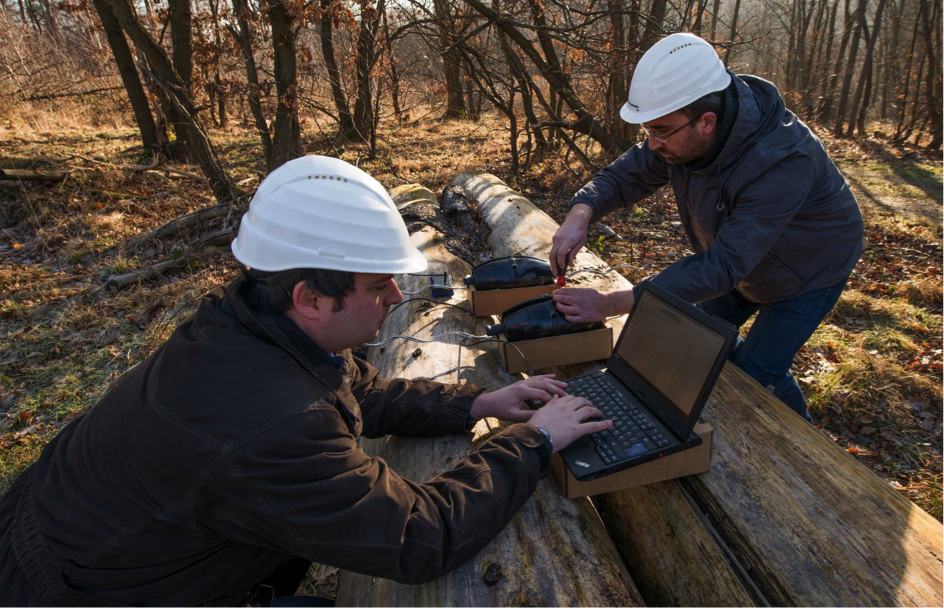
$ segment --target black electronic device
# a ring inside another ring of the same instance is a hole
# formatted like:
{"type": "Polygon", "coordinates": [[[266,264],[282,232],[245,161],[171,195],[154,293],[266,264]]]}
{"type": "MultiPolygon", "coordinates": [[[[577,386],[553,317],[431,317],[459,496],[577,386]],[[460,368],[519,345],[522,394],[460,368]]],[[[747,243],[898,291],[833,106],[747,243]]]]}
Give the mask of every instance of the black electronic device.
{"type": "Polygon", "coordinates": [[[486,328],[486,333],[491,336],[505,334],[508,341],[512,342],[557,336],[605,328],[603,322],[577,323],[567,321],[564,314],[558,310],[555,303],[550,295],[544,295],[519,303],[501,313],[501,323],[486,328]]]}
{"type": "Polygon", "coordinates": [[[524,256],[512,256],[490,260],[478,265],[473,268],[472,275],[463,279],[466,285],[473,286],[479,291],[537,286],[554,284],[554,278],[549,263],[545,260],[524,256]]]}
{"type": "Polygon", "coordinates": [[[579,438],[560,452],[561,456],[578,481],[588,481],[701,444],[701,439],[693,429],[723,366],[733,348],[738,335],[737,329],[721,320],[683,301],[648,281],[639,284],[638,296],[605,370],[568,380],[567,392],[587,399],[615,424],[609,429],[579,438]]]}

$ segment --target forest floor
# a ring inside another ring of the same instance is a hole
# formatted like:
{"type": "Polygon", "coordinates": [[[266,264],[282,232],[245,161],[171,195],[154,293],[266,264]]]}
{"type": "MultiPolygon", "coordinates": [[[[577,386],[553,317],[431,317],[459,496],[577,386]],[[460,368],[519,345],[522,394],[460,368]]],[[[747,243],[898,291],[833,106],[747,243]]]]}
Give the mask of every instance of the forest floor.
{"type": "MultiPolygon", "coordinates": [[[[0,168],[45,168],[61,163],[76,168],[65,181],[56,184],[0,181],[0,333],[6,345],[0,354],[0,493],[32,461],[63,426],[96,403],[114,379],[151,353],[196,306],[201,294],[233,277],[238,267],[227,251],[190,256],[195,238],[224,226],[225,217],[165,239],[135,238],[178,216],[216,203],[204,183],[181,175],[130,170],[143,162],[137,132],[128,128],[41,129],[11,122],[0,126],[0,168]],[[104,289],[108,277],[169,259],[187,262],[157,279],[116,292],[104,289]]],[[[920,151],[897,149],[882,141],[825,140],[826,145],[851,184],[865,215],[867,240],[864,255],[838,305],[797,356],[793,371],[807,395],[815,425],[904,495],[940,520],[942,516],[942,159],[924,157],[920,151]]],[[[494,172],[560,222],[571,196],[590,174],[561,151],[517,176],[511,175],[506,130],[489,118],[481,122],[424,120],[381,130],[378,157],[368,161],[363,146],[346,144],[341,158],[358,164],[389,188],[416,181],[438,192],[458,173],[471,168],[494,172]]],[[[661,191],[632,210],[616,213],[605,222],[624,239],[603,239],[594,232],[589,245],[610,264],[632,264],[645,270],[626,273],[631,282],[653,274],[689,252],[670,193],[661,191]]],[[[225,169],[250,192],[265,169],[257,137],[248,127],[211,130],[225,169]]],[[[336,145],[307,124],[306,153],[330,153],[336,145]]],[[[333,568],[311,584],[331,587],[333,568]]],[[[175,166],[197,174],[197,167],[175,166]]]]}

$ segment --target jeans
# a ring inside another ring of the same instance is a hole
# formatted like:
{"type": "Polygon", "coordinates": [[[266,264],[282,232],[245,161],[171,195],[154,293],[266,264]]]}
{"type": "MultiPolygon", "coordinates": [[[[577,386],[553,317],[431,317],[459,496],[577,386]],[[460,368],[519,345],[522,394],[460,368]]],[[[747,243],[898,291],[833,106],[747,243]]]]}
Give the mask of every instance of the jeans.
{"type": "Polygon", "coordinates": [[[806,399],[790,370],[795,355],[806,342],[837,302],[847,282],[848,277],[835,285],[808,292],[785,301],[768,304],[759,304],[748,301],[736,291],[701,303],[697,306],[739,328],[757,311],[758,315],[746,338],[738,337],[737,343],[729,359],[792,409],[809,421],[806,399]]]}

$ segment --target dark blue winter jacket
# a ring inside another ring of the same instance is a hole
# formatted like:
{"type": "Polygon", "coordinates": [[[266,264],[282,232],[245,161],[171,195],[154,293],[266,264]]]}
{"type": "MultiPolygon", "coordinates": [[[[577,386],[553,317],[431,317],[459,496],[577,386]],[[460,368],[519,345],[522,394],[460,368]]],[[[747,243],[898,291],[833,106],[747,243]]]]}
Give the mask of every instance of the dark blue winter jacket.
{"type": "Polygon", "coordinates": [[[667,183],[672,185],[682,225],[695,253],[665,268],[653,281],[693,304],[720,296],[736,289],[751,302],[774,303],[820,288],[831,286],[848,276],[863,253],[863,224],[860,210],[849,186],[829,157],[820,139],[786,107],[775,86],[759,77],[732,75],[732,85],[725,91],[730,122],[713,160],[694,165],[668,165],[661,156],[649,149],[647,141],[637,145],[600,172],[575,195],[570,205],[585,203],[594,210],[594,222],[619,207],[629,208],[667,183]]]}

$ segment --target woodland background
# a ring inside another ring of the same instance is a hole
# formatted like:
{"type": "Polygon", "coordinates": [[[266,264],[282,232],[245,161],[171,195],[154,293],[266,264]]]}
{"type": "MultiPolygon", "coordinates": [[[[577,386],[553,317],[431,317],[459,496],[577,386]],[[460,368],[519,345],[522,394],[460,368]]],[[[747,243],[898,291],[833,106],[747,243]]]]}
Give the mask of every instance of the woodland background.
{"type": "MultiPolygon", "coordinates": [[[[807,393],[816,426],[920,506],[941,519],[942,321],[942,10],[940,0],[376,0],[0,0],[0,245],[0,492],[63,426],[93,405],[115,378],[152,352],[196,306],[202,293],[233,278],[237,268],[227,248],[254,188],[269,171],[299,154],[335,155],[364,168],[388,187],[415,182],[437,190],[465,169],[488,169],[561,221],[571,195],[598,169],[643,138],[618,117],[637,60],[660,36],[688,30],[712,41],[728,68],[772,80],[794,112],[820,136],[856,194],[866,220],[866,250],[838,306],[795,360],[794,373],[807,393]]],[[[589,246],[610,263],[635,265],[626,275],[636,282],[689,253],[669,192],[662,191],[594,228],[589,246]]]]}

